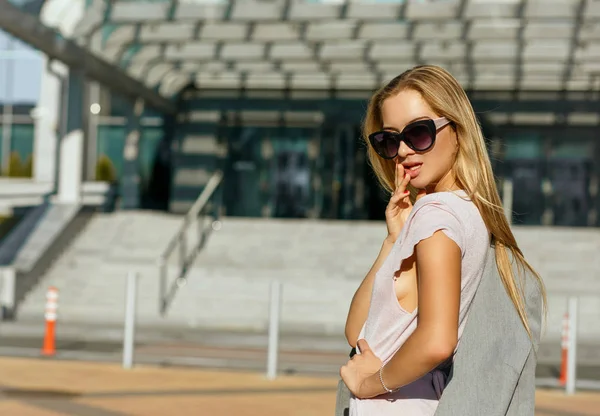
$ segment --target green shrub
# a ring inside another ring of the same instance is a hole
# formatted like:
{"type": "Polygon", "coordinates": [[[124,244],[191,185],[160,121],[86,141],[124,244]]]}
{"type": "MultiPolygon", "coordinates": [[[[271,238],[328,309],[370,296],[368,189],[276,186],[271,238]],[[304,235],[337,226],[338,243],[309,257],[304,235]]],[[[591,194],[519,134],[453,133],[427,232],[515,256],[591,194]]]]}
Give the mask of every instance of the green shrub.
{"type": "Polygon", "coordinates": [[[112,183],[116,182],[116,171],[112,162],[109,157],[104,154],[99,157],[96,165],[95,174],[96,180],[106,182],[112,183]]]}
{"type": "Polygon", "coordinates": [[[9,157],[8,166],[2,166],[1,175],[3,176],[23,178],[32,178],[33,174],[33,160],[32,155],[29,155],[24,163],[22,161],[19,153],[15,151],[11,152],[9,157]]]}
{"type": "Polygon", "coordinates": [[[32,178],[33,176],[33,159],[32,155],[29,155],[26,160],[23,166],[22,167],[22,175],[23,177],[32,178]]]}
{"type": "Polygon", "coordinates": [[[6,170],[5,175],[9,177],[21,177],[23,170],[23,165],[19,153],[12,151],[9,157],[9,164],[6,170]]]}

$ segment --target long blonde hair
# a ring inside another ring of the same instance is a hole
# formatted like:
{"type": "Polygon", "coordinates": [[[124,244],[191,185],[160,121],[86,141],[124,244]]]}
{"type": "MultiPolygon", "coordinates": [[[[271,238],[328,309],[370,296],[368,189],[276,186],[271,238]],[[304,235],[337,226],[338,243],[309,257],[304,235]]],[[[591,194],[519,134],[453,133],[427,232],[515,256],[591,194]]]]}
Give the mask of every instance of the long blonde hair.
{"type": "MultiPolygon", "coordinates": [[[[501,279],[514,305],[529,336],[533,340],[531,329],[527,319],[524,288],[525,270],[530,271],[539,285],[543,299],[543,310],[546,315],[546,293],[542,279],[526,260],[516,241],[506,217],[497,189],[491,165],[482,131],[471,104],[464,90],[453,76],[441,67],[424,65],[410,69],[393,79],[373,96],[369,104],[363,129],[363,137],[367,143],[368,159],[381,185],[389,192],[393,192],[394,182],[395,162],[378,156],[367,139],[370,134],[383,128],[382,107],[384,100],[404,90],[409,89],[419,92],[435,113],[448,119],[456,132],[458,143],[458,151],[454,166],[457,184],[466,192],[477,207],[491,235],[492,242],[495,246],[496,262],[501,279]],[[514,273],[508,250],[516,261],[518,273],[514,273]]],[[[417,191],[411,188],[411,197],[414,201],[417,191]]]]}

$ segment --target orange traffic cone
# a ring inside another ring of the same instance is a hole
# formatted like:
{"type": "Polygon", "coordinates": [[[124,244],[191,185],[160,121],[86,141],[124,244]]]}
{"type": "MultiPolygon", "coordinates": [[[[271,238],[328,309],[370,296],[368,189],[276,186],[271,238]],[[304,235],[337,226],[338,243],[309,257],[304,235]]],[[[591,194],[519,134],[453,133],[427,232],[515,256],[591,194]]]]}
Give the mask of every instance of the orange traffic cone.
{"type": "Polygon", "coordinates": [[[563,320],[562,334],[561,341],[561,350],[562,348],[561,357],[561,363],[559,380],[559,384],[562,386],[566,385],[567,379],[567,369],[568,365],[567,363],[568,355],[569,333],[569,317],[568,313],[565,313],[563,320]]]}
{"type": "Polygon", "coordinates": [[[46,327],[43,345],[41,354],[47,356],[52,356],[56,353],[55,342],[55,327],[57,315],[57,310],[58,290],[54,287],[50,287],[47,292],[46,299],[45,317],[46,327]]]}

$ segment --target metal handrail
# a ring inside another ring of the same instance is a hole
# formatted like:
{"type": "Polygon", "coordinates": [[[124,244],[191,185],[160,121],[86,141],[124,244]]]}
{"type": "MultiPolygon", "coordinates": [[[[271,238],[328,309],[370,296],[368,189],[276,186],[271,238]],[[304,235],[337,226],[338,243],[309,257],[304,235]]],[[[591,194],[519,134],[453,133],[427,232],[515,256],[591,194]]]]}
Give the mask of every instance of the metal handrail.
{"type": "MultiPolygon", "coordinates": [[[[160,284],[160,313],[164,316],[177,291],[181,287],[185,285],[186,281],[186,275],[190,267],[205,244],[210,233],[213,229],[213,223],[207,225],[205,221],[200,221],[199,218],[204,212],[208,206],[209,201],[216,195],[216,191],[221,184],[223,177],[223,171],[216,171],[209,180],[201,193],[185,215],[179,228],[167,245],[164,251],[158,259],[160,284]],[[178,247],[179,255],[177,276],[167,289],[168,260],[178,247]],[[198,227],[198,240],[196,246],[188,252],[187,235],[187,231],[196,220],[198,227]]],[[[213,221],[217,220],[218,216],[218,205],[217,203],[213,213],[213,221]]]]}

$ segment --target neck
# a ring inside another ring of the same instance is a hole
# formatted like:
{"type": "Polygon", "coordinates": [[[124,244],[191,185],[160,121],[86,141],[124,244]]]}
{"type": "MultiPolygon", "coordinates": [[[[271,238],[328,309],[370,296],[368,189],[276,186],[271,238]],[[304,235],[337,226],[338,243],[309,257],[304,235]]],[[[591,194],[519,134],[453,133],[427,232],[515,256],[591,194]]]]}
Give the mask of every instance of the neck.
{"type": "Polygon", "coordinates": [[[437,183],[433,184],[426,188],[427,193],[443,192],[448,191],[454,191],[462,189],[457,182],[453,170],[449,170],[437,183]]]}

